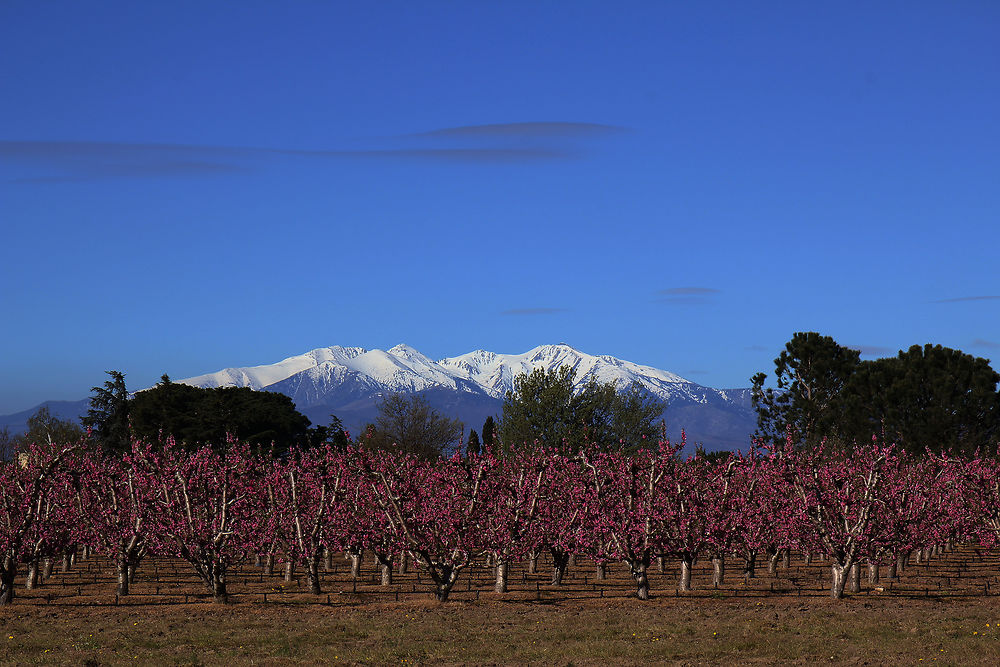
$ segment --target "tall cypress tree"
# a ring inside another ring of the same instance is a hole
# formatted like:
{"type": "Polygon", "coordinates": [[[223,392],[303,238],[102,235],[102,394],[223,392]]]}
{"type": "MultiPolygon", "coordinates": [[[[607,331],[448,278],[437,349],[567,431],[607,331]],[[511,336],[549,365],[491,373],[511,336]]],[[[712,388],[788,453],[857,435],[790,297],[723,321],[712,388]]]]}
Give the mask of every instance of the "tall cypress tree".
{"type": "Polygon", "coordinates": [[[466,445],[466,453],[470,455],[477,455],[481,453],[481,445],[479,436],[476,430],[472,429],[470,432],[466,445]]]}
{"type": "Polygon", "coordinates": [[[496,425],[493,416],[488,416],[485,421],[482,428],[482,434],[481,443],[483,448],[491,448],[495,446],[496,442],[496,425]]]}

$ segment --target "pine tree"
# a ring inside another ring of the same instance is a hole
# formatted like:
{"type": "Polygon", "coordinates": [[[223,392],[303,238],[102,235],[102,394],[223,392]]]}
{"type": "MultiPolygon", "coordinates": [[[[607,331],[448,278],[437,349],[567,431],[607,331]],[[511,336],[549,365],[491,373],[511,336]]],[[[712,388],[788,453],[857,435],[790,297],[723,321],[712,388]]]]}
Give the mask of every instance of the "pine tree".
{"type": "Polygon", "coordinates": [[[488,416],[485,421],[482,428],[482,433],[481,444],[484,449],[496,447],[496,424],[493,416],[488,416]]]}
{"type": "Polygon", "coordinates": [[[774,361],[777,390],[763,388],[767,374],[759,373],[752,378],[752,404],[758,415],[758,436],[775,442],[783,441],[789,428],[798,442],[809,445],[838,432],[844,409],[840,402],[842,390],[859,364],[860,352],[839,345],[830,337],[813,332],[797,332],[774,361]]]}
{"type": "Polygon", "coordinates": [[[469,455],[476,455],[480,454],[482,449],[479,436],[476,430],[472,429],[470,432],[466,446],[466,453],[469,455]]]}
{"type": "Polygon", "coordinates": [[[129,398],[123,372],[111,370],[105,372],[112,378],[104,382],[103,386],[96,386],[91,389],[93,393],[87,415],[81,421],[86,428],[90,429],[97,442],[105,451],[122,454],[130,447],[129,398]]]}

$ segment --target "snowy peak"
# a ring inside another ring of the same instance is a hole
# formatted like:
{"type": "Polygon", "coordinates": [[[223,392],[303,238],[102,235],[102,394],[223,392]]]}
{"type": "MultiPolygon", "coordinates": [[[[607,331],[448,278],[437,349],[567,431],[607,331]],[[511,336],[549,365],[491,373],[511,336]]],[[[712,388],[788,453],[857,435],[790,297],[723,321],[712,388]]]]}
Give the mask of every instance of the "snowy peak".
{"type": "Polygon", "coordinates": [[[195,386],[212,387],[236,386],[277,391],[288,394],[302,407],[322,403],[332,394],[367,392],[418,392],[441,389],[479,394],[495,399],[502,399],[518,375],[541,369],[547,372],[567,366],[575,370],[578,388],[593,378],[601,382],[615,382],[622,390],[636,382],[662,400],[668,401],[679,396],[698,402],[707,401],[706,392],[717,391],[700,386],[672,373],[605,355],[595,356],[580,351],[564,343],[540,346],[521,354],[500,354],[480,349],[460,356],[435,361],[403,342],[386,351],[337,346],[321,348],[268,365],[243,368],[231,368],[181,381],[195,386]]]}

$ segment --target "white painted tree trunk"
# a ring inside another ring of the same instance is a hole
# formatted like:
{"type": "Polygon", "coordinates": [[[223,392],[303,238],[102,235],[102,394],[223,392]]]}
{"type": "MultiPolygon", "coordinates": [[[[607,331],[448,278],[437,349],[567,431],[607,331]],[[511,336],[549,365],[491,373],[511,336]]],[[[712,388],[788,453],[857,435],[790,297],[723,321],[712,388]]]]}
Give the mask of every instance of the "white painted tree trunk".
{"type": "Polygon", "coordinates": [[[713,569],[713,577],[712,582],[714,588],[719,588],[724,584],[725,574],[725,560],[723,556],[717,556],[712,559],[713,569]]]}

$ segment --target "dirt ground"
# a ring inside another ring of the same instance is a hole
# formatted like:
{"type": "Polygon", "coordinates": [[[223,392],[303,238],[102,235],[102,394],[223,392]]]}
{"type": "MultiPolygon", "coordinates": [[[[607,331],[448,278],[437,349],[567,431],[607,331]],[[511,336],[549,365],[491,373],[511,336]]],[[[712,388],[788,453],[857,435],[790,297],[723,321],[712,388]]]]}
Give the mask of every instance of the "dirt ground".
{"type": "Polygon", "coordinates": [[[339,557],[324,578],[321,596],[306,593],[303,580],[287,582],[247,563],[231,577],[231,605],[215,605],[185,562],[153,558],[143,564],[130,596],[116,600],[113,571],[97,556],[75,564],[69,572],[56,572],[39,589],[23,591],[10,607],[0,608],[0,664],[444,664],[636,664],[804,663],[863,664],[1000,664],[1000,598],[993,595],[1000,586],[998,553],[961,548],[905,569],[898,581],[865,582],[861,593],[836,602],[827,598],[827,565],[815,562],[807,566],[799,554],[772,576],[763,566],[748,586],[741,578],[737,561],[727,563],[729,576],[723,588],[712,588],[709,563],[696,566],[693,593],[676,593],[676,567],[651,574],[653,600],[638,601],[624,566],[611,566],[608,580],[597,581],[593,565],[582,559],[569,571],[562,587],[553,587],[544,561],[535,575],[514,567],[509,594],[492,593],[492,573],[485,564],[462,573],[451,602],[434,602],[426,577],[412,570],[383,588],[373,563],[366,563],[359,581],[350,578],[348,562],[339,557]]]}

